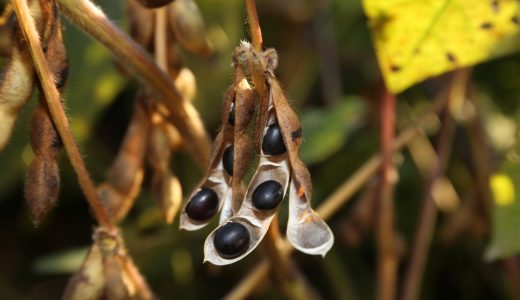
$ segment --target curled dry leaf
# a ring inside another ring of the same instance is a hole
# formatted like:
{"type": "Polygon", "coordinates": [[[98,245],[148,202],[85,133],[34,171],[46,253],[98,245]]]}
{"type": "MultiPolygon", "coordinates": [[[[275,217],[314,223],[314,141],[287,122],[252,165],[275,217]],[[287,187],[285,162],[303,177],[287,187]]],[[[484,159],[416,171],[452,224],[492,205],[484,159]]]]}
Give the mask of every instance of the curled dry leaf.
{"type": "Polygon", "coordinates": [[[172,30],[175,34],[175,38],[182,46],[188,50],[198,54],[205,55],[209,54],[212,50],[206,35],[204,21],[197,5],[193,0],[175,0],[168,8],[169,23],[172,30]]]}
{"type": "Polygon", "coordinates": [[[117,155],[112,165],[108,171],[107,181],[98,187],[98,194],[111,218],[115,221],[118,221],[125,217],[130,209],[133,205],[138,194],[143,180],[144,170],[143,162],[146,149],[146,142],[149,132],[149,123],[148,118],[138,98],[137,99],[132,117],[117,155]]]}
{"type": "Polygon", "coordinates": [[[281,133],[287,149],[293,176],[291,182],[291,189],[289,201],[289,218],[287,228],[287,238],[296,249],[308,254],[319,254],[324,256],[333,245],[334,239],[332,232],[328,226],[317,214],[311,207],[312,186],[309,171],[299,157],[299,152],[302,140],[302,130],[297,115],[290,106],[284,93],[277,80],[269,76],[268,81],[270,88],[270,97],[275,109],[281,133]]]}
{"type": "Polygon", "coordinates": [[[138,299],[153,299],[154,297],[144,279],[138,271],[128,254],[121,238],[118,232],[112,232],[101,228],[95,230],[93,238],[94,242],[80,270],[70,279],[63,295],[63,299],[69,300],[84,299],[89,300],[106,299],[115,300],[138,299]]]}
{"type": "Polygon", "coordinates": [[[227,121],[230,117],[232,104],[235,94],[234,88],[230,87],[226,92],[224,96],[222,110],[222,127],[213,144],[207,169],[203,180],[192,193],[183,208],[181,215],[180,228],[187,230],[196,230],[205,226],[218,211],[222,208],[221,221],[227,219],[232,213],[231,201],[232,197],[230,174],[225,170],[223,159],[224,150],[233,145],[233,130],[227,121]]]}

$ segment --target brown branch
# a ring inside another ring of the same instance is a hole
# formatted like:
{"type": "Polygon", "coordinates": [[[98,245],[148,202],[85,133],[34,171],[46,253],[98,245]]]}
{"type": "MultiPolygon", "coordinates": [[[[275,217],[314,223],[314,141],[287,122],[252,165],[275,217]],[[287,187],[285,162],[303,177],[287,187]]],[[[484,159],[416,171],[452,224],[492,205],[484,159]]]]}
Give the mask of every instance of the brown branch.
{"type": "MultiPolygon", "coordinates": [[[[342,183],[317,209],[317,213],[325,220],[333,216],[344,204],[348,202],[355,193],[367,182],[375,176],[381,165],[381,156],[375,155],[367,161],[353,174],[342,183]]],[[[403,129],[392,145],[395,152],[398,151],[417,136],[421,132],[421,128],[425,127],[431,123],[431,119],[443,108],[447,105],[447,97],[439,97],[426,112],[421,115],[414,123],[403,129]]],[[[237,284],[234,289],[227,294],[224,299],[230,300],[239,299],[244,299],[266,278],[271,266],[269,259],[264,258],[242,281],[237,284]]],[[[289,253],[293,251],[291,245],[285,239],[284,244],[283,251],[289,253]]]]}
{"type": "Polygon", "coordinates": [[[397,258],[395,254],[394,215],[393,191],[396,179],[395,173],[396,171],[392,161],[393,155],[392,145],[395,138],[395,125],[396,101],[394,96],[385,91],[382,98],[381,107],[381,178],[379,192],[380,194],[378,206],[378,220],[376,229],[378,244],[378,262],[377,271],[378,283],[377,298],[381,300],[388,300],[395,299],[396,289],[397,258]]]}
{"type": "Polygon", "coordinates": [[[107,19],[103,12],[88,0],[56,0],[62,10],[73,23],[87,32],[113,52],[114,57],[122,61],[124,65],[129,67],[140,80],[154,92],[158,94],[158,99],[163,101],[171,114],[171,120],[178,129],[190,148],[188,152],[192,152],[200,166],[205,166],[209,155],[210,145],[210,140],[198,113],[189,100],[184,97],[173,84],[170,78],[163,72],[159,68],[152,59],[139,45],[107,19]]]}
{"type": "Polygon", "coordinates": [[[154,33],[155,45],[154,49],[155,55],[155,59],[157,64],[162,71],[167,72],[168,65],[167,40],[167,33],[166,29],[167,23],[167,11],[165,7],[155,10],[155,35],[154,33]]]}
{"type": "Polygon", "coordinates": [[[14,0],[13,3],[16,14],[24,36],[29,46],[31,54],[41,85],[51,116],[63,143],[72,166],[78,178],[79,184],[96,218],[100,225],[111,231],[116,230],[103,207],[98,196],[94,185],[90,178],[82,158],[71,131],[64,109],[60,100],[60,95],[54,83],[53,75],[50,70],[44,55],[37,32],[34,21],[28,8],[26,0],[14,0]]]}
{"type": "MultiPolygon", "coordinates": [[[[423,205],[419,219],[412,249],[411,256],[405,275],[402,299],[405,300],[413,300],[418,299],[423,275],[428,253],[432,238],[438,211],[433,198],[433,189],[438,179],[445,173],[451,149],[456,123],[451,114],[450,110],[446,109],[436,151],[438,157],[436,166],[428,180],[426,191],[423,201],[423,205]]],[[[465,97],[466,86],[470,72],[467,70],[459,70],[454,73],[448,98],[450,102],[465,97]]]]}
{"type": "Polygon", "coordinates": [[[262,45],[263,43],[262,34],[259,22],[256,5],[255,0],[245,0],[246,4],[247,16],[249,28],[250,32],[251,40],[254,50],[258,52],[262,51],[262,45]]]}

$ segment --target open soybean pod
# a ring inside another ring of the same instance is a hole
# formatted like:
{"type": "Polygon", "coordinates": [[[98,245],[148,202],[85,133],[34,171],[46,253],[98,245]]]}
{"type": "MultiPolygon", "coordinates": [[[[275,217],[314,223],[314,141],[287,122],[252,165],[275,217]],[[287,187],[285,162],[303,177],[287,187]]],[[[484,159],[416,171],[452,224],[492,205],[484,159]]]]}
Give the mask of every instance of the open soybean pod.
{"type": "Polygon", "coordinates": [[[269,76],[268,80],[270,88],[270,97],[275,109],[281,133],[287,149],[290,162],[290,166],[292,170],[291,189],[289,197],[289,217],[287,227],[287,238],[292,245],[297,249],[305,253],[314,255],[318,254],[323,256],[329,251],[333,244],[334,238],[332,231],[328,226],[311,207],[312,186],[309,171],[299,157],[299,152],[302,140],[302,130],[297,115],[290,106],[284,93],[278,82],[275,78],[269,76]]]}
{"type": "Polygon", "coordinates": [[[130,209],[133,205],[137,196],[138,196],[143,179],[144,171],[144,156],[147,144],[145,141],[148,139],[150,127],[148,117],[143,108],[139,98],[137,98],[132,117],[128,126],[117,155],[108,171],[106,182],[98,186],[97,191],[99,196],[102,201],[105,208],[114,221],[118,221],[125,217],[130,209]]]}
{"type": "Polygon", "coordinates": [[[196,3],[192,0],[176,0],[168,7],[169,23],[172,30],[175,34],[176,39],[183,47],[192,52],[203,55],[209,54],[212,50],[206,35],[206,31],[204,21],[200,11],[196,3]]]}
{"type": "Polygon", "coordinates": [[[263,126],[263,136],[260,148],[260,160],[259,165],[249,184],[246,194],[239,211],[220,226],[210,233],[205,242],[205,260],[217,265],[225,265],[238,261],[254,250],[266,234],[272,220],[276,215],[277,209],[284,197],[290,180],[290,168],[286,150],[282,138],[277,130],[277,122],[274,107],[270,106],[268,120],[263,126]]]}
{"type": "Polygon", "coordinates": [[[211,219],[222,207],[224,203],[231,202],[232,194],[230,173],[232,158],[229,154],[230,150],[225,153],[227,149],[232,149],[233,143],[233,130],[228,122],[224,120],[228,120],[231,114],[231,108],[235,93],[235,88],[229,87],[224,96],[222,110],[222,127],[213,144],[206,172],[203,180],[193,192],[184,206],[181,215],[180,224],[180,228],[191,231],[199,229],[207,225],[211,219]]]}

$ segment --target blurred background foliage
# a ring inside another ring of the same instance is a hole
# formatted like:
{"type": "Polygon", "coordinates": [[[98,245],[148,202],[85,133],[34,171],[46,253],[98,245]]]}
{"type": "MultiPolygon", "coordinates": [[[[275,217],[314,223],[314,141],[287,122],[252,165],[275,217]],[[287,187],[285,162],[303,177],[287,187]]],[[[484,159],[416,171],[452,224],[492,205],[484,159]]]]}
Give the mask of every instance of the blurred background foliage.
{"type": "MultiPolygon", "coordinates": [[[[305,140],[301,154],[313,174],[315,207],[358,167],[378,150],[378,97],[382,81],[361,2],[356,0],[258,0],[258,9],[266,46],[276,48],[279,57],[278,76],[301,118],[305,140]]],[[[459,123],[447,175],[463,202],[458,211],[442,214],[439,220],[425,274],[421,299],[507,299],[512,297],[510,276],[502,261],[491,259],[518,254],[520,250],[520,182],[519,175],[520,55],[512,55],[477,66],[472,74],[471,96],[476,104],[487,144],[492,150],[493,167],[496,171],[491,185],[495,199],[507,199],[493,210],[495,224],[488,224],[479,216],[473,216],[469,226],[454,236],[451,231],[465,205],[478,197],[479,184],[475,176],[475,162],[484,157],[475,157],[471,126],[459,123]]],[[[94,223],[67,159],[61,159],[62,187],[58,206],[38,229],[32,226],[23,199],[23,178],[32,156],[28,138],[28,121],[36,102],[35,96],[19,116],[13,140],[0,156],[0,299],[58,299],[70,274],[78,268],[90,243],[94,223]]],[[[129,251],[155,292],[163,299],[198,299],[223,297],[251,269],[262,255],[261,247],[244,260],[223,268],[202,264],[204,239],[216,223],[196,232],[180,232],[177,221],[171,226],[165,226],[151,198],[145,180],[145,188],[122,227],[129,251]]],[[[65,99],[73,130],[83,151],[89,169],[96,182],[101,182],[116,152],[131,114],[133,95],[137,89],[137,81],[119,73],[108,51],[65,20],[64,37],[70,60],[70,75],[65,99]]],[[[293,256],[311,283],[324,299],[372,299],[375,295],[376,252],[373,231],[356,229],[350,220],[356,206],[373,187],[369,185],[328,222],[335,233],[336,243],[325,259],[297,253],[293,256]]],[[[243,0],[198,0],[215,53],[203,59],[183,51],[183,57],[197,78],[197,93],[195,104],[212,136],[218,130],[220,105],[223,92],[231,81],[231,53],[240,40],[247,36],[243,0]]],[[[397,224],[402,242],[402,259],[406,262],[425,187],[425,179],[405,149],[399,169],[399,181],[395,195],[397,224]]],[[[440,88],[440,79],[432,79],[405,91],[398,100],[398,123],[408,123],[413,113],[427,105],[440,88]]],[[[202,172],[187,153],[176,153],[170,165],[182,182],[186,195],[200,179],[202,172]]],[[[128,28],[123,13],[123,1],[98,1],[108,15],[119,27],[128,28]]],[[[281,297],[272,284],[266,280],[251,297],[261,299],[277,299],[281,297]]],[[[436,140],[434,132],[429,139],[436,140]]]]}

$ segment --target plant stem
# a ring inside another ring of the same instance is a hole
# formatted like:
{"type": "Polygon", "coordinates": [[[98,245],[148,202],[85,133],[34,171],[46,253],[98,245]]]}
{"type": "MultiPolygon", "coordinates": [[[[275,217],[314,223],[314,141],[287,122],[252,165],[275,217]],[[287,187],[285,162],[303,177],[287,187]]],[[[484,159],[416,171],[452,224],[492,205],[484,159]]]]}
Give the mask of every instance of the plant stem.
{"type": "Polygon", "coordinates": [[[154,37],[155,45],[154,49],[155,55],[155,60],[157,64],[162,71],[167,72],[168,65],[167,42],[167,33],[166,29],[167,23],[167,12],[165,7],[155,9],[155,28],[154,37]]]}
{"type": "MultiPolygon", "coordinates": [[[[364,184],[375,176],[381,165],[381,159],[380,155],[375,155],[367,161],[353,174],[348,178],[328,197],[327,197],[317,209],[317,212],[322,219],[326,220],[333,216],[344,204],[348,202],[351,198],[364,184]]],[[[417,136],[421,131],[440,110],[446,106],[447,101],[447,97],[439,97],[426,112],[419,117],[417,121],[403,129],[392,145],[393,151],[398,151],[417,136]]],[[[243,280],[236,285],[234,289],[227,294],[224,299],[230,300],[247,298],[251,293],[267,276],[271,267],[269,259],[265,258],[257,264],[249,274],[245,276],[243,280]]],[[[284,240],[283,252],[290,253],[293,249],[288,241],[284,240]]]]}
{"type": "MultiPolygon", "coordinates": [[[[419,223],[415,234],[413,247],[409,264],[405,274],[402,299],[405,300],[416,300],[419,296],[421,283],[428,254],[428,250],[430,246],[436,221],[437,213],[437,208],[432,194],[435,183],[445,172],[450,154],[456,123],[449,109],[446,109],[436,151],[438,159],[435,167],[428,180],[426,191],[423,201],[423,205],[419,219],[419,223]]],[[[454,99],[458,100],[459,97],[465,97],[466,86],[469,75],[468,70],[461,70],[454,73],[450,91],[448,97],[450,102],[454,99]]]]}
{"type": "Polygon", "coordinates": [[[13,0],[15,12],[24,36],[29,46],[31,54],[49,110],[53,120],[78,179],[79,184],[99,224],[108,230],[113,231],[115,227],[108,216],[98,196],[94,185],[90,178],[82,158],[71,131],[64,109],[60,100],[60,95],[54,83],[53,75],[50,70],[44,55],[36,28],[29,9],[26,0],[13,0]]]}
{"type": "Polygon", "coordinates": [[[378,293],[377,298],[381,300],[388,300],[395,299],[396,285],[397,259],[395,253],[394,218],[394,214],[393,191],[396,179],[396,171],[392,161],[393,155],[392,145],[395,138],[395,123],[396,101],[394,96],[385,91],[382,98],[381,109],[381,178],[379,191],[380,195],[378,210],[377,234],[378,246],[378,264],[377,268],[378,280],[378,293]]]}
{"type": "Polygon", "coordinates": [[[196,160],[202,166],[206,165],[210,149],[210,140],[197,111],[188,100],[175,87],[168,76],[160,70],[153,60],[139,45],[107,19],[103,12],[88,0],[56,0],[62,10],[73,23],[87,32],[113,52],[114,57],[122,61],[124,65],[129,67],[140,80],[154,92],[158,94],[158,99],[163,102],[171,114],[171,121],[178,129],[189,147],[188,152],[192,152],[196,160]]]}
{"type": "Polygon", "coordinates": [[[250,33],[252,43],[254,50],[258,52],[262,51],[262,45],[263,43],[262,34],[259,22],[255,0],[245,0],[246,6],[247,16],[250,33]]]}

